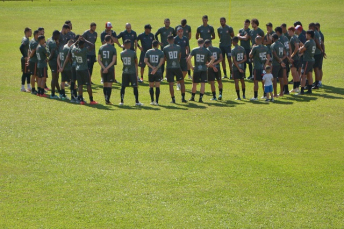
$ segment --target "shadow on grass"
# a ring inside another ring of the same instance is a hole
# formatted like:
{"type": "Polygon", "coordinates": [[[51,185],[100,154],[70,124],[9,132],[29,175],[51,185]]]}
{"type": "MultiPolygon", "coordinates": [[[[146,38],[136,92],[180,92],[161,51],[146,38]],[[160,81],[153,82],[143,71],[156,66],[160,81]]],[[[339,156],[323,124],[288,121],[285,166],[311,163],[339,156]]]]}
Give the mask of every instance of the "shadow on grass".
{"type": "MultiPolygon", "coordinates": [[[[344,95],[344,88],[339,88],[331,86],[327,86],[325,85],[320,89],[323,89],[325,93],[330,93],[335,94],[344,95]]],[[[340,97],[335,97],[338,98],[340,97]]]]}
{"type": "MultiPolygon", "coordinates": [[[[197,102],[189,102],[185,104],[181,104],[179,105],[185,107],[190,108],[205,109],[207,108],[206,106],[198,105],[197,102]]],[[[198,103],[201,104],[203,103],[198,103]]]]}
{"type": "Polygon", "coordinates": [[[129,105],[116,105],[117,108],[121,109],[138,110],[160,110],[160,108],[158,107],[153,107],[149,105],[137,106],[131,105],[133,106],[129,105]]]}
{"type": "Polygon", "coordinates": [[[312,93],[312,95],[308,95],[306,94],[304,95],[294,95],[286,96],[285,98],[286,100],[290,100],[298,102],[308,102],[313,101],[318,99],[315,96],[314,98],[312,93]]]}
{"type": "Polygon", "coordinates": [[[184,107],[180,107],[171,105],[163,105],[159,104],[159,107],[165,108],[165,109],[180,110],[188,110],[188,109],[184,107]]]}

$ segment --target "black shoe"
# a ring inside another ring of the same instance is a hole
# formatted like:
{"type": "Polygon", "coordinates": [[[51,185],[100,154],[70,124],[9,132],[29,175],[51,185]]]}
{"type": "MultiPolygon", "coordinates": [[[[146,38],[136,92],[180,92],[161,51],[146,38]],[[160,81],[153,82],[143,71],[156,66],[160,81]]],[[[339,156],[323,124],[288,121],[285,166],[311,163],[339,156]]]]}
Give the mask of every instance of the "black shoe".
{"type": "Polygon", "coordinates": [[[118,83],[116,79],[115,78],[114,83],[118,83]]]}
{"type": "Polygon", "coordinates": [[[313,91],[309,90],[305,93],[308,94],[312,94],[312,92],[313,91]]]}
{"type": "Polygon", "coordinates": [[[285,95],[289,95],[290,94],[289,91],[285,91],[284,94],[285,95]]]}
{"type": "Polygon", "coordinates": [[[37,95],[37,91],[36,90],[32,90],[31,93],[31,94],[36,95],[37,95]]]}
{"type": "Polygon", "coordinates": [[[190,101],[194,101],[196,100],[192,97],[188,100],[190,101]]]}
{"type": "Polygon", "coordinates": [[[169,103],[171,103],[175,104],[175,101],[173,100],[169,103]]]}
{"type": "Polygon", "coordinates": [[[95,83],[91,82],[91,86],[92,85],[95,83]]]}
{"type": "Polygon", "coordinates": [[[201,99],[200,98],[198,102],[203,103],[203,100],[201,99]]]}
{"type": "Polygon", "coordinates": [[[184,99],[182,99],[182,103],[186,103],[188,102],[184,99]]]}
{"type": "Polygon", "coordinates": [[[313,86],[312,89],[319,89],[319,87],[317,86],[313,86]]]}

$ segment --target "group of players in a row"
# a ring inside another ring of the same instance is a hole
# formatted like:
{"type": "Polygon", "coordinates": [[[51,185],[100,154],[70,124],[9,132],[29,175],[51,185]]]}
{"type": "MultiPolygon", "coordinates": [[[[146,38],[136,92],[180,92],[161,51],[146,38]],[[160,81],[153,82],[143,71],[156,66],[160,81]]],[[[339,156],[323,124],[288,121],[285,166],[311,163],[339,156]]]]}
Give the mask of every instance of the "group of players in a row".
{"type": "Polygon", "coordinates": [[[44,36],[44,29],[40,28],[34,32],[34,38],[29,42],[32,32],[30,28],[25,28],[25,36],[20,47],[22,55],[22,91],[27,91],[46,98],[46,80],[48,76],[47,62],[52,74],[50,98],[57,98],[66,99],[65,87],[70,83],[71,95],[71,101],[76,103],[85,104],[83,97],[83,85],[86,85],[90,100],[90,104],[96,104],[92,95],[91,79],[93,71],[93,65],[97,60],[101,68],[101,72],[105,102],[109,105],[112,89],[112,84],[116,81],[114,68],[117,61],[117,52],[114,46],[115,42],[123,50],[120,54],[120,58],[123,63],[121,95],[121,106],[124,101],[125,88],[131,85],[134,89],[136,105],[142,105],[138,98],[138,83],[143,81],[144,69],[147,64],[149,68],[149,89],[152,105],[158,105],[160,90],[160,83],[163,79],[163,75],[166,69],[166,79],[169,84],[172,103],[175,103],[174,88],[175,78],[177,82],[177,90],[181,90],[182,102],[186,102],[184,78],[189,72],[189,78],[193,81],[191,101],[195,101],[197,86],[201,82],[199,102],[203,102],[206,81],[211,84],[212,100],[221,100],[223,88],[221,75],[220,62],[226,79],[226,57],[229,64],[230,77],[234,79],[237,99],[241,99],[239,89],[239,81],[241,82],[243,99],[245,96],[245,72],[248,64],[250,74],[248,78],[254,80],[254,97],[250,100],[258,100],[258,82],[263,80],[263,86],[269,83],[273,84],[274,97],[289,94],[288,83],[288,75],[290,71],[293,78],[293,92],[303,95],[307,80],[308,93],[321,86],[322,74],[322,61],[325,56],[324,38],[321,32],[319,23],[310,23],[308,32],[303,31],[301,22],[295,22],[293,27],[288,28],[283,24],[273,30],[271,22],[266,24],[267,31],[266,35],[259,27],[258,19],[245,20],[244,26],[235,37],[233,27],[226,25],[226,19],[222,17],[220,21],[221,26],[217,30],[219,38],[219,48],[212,46],[212,40],[216,38],[213,27],[208,24],[208,16],[202,16],[203,24],[197,28],[196,38],[199,46],[190,51],[191,28],[184,18],[175,30],[170,25],[170,19],[164,19],[165,26],[160,28],[153,36],[151,32],[152,27],[148,24],[144,26],[145,31],[138,36],[129,23],[126,24],[126,29],[118,35],[112,30],[112,24],[107,22],[101,36],[102,45],[99,49],[96,59],[95,43],[97,39],[96,24],[91,22],[90,28],[81,35],[75,35],[72,31],[72,25],[70,21],[66,21],[61,31],[55,30],[50,38],[46,40],[44,36]],[[264,81],[265,67],[271,65],[272,69],[273,80],[268,82],[264,81]],[[218,83],[219,94],[216,98],[215,79],[218,83]],[[139,60],[136,55],[137,47],[142,51],[139,60]],[[280,84],[280,93],[277,95],[277,79],[280,84]],[[138,66],[141,67],[141,78],[138,77],[138,66]],[[60,86],[58,81],[60,71],[62,77],[60,86]],[[315,73],[315,85],[312,76],[313,68],[315,73]],[[122,37],[123,45],[118,41],[122,37]],[[190,62],[194,57],[194,65],[190,62]],[[190,69],[194,71],[190,77],[190,69]],[[28,88],[24,88],[27,80],[28,88]],[[55,95],[56,89],[60,96],[55,95]],[[248,28],[251,22],[252,29],[248,28]],[[37,82],[37,90],[34,88],[37,82]],[[156,89],[154,98],[154,86],[156,89]]]}

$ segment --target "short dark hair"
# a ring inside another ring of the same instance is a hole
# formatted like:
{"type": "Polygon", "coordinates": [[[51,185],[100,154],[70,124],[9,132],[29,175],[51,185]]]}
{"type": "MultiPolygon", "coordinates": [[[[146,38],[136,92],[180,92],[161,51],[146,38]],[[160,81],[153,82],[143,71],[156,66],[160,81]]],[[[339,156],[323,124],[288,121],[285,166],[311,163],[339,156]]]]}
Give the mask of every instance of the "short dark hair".
{"type": "Polygon", "coordinates": [[[93,21],[90,25],[90,27],[96,26],[96,23],[94,22],[93,21]]]}
{"type": "Polygon", "coordinates": [[[246,18],[245,23],[250,23],[250,21],[251,20],[247,19],[246,18]]]}
{"type": "Polygon", "coordinates": [[[288,32],[290,30],[294,32],[295,31],[295,27],[292,26],[288,28],[288,32]]]}
{"type": "Polygon", "coordinates": [[[70,26],[68,24],[64,24],[63,27],[63,29],[70,29],[70,26]]]}
{"type": "Polygon", "coordinates": [[[300,25],[302,28],[302,23],[300,21],[296,21],[295,23],[294,21],[294,27],[297,27],[295,26],[300,25]]]}
{"type": "Polygon", "coordinates": [[[284,23],[283,24],[282,22],[281,27],[286,28],[287,25],[284,23]]]}
{"type": "Polygon", "coordinates": [[[155,39],[152,43],[153,47],[157,47],[159,44],[160,43],[156,40],[155,39]]]}
{"type": "Polygon", "coordinates": [[[270,65],[266,65],[265,70],[271,70],[271,66],[270,65]]]}
{"type": "Polygon", "coordinates": [[[52,36],[56,36],[61,34],[60,33],[58,30],[54,30],[52,34],[52,36]]]}
{"type": "Polygon", "coordinates": [[[27,27],[24,29],[24,34],[25,34],[30,31],[31,31],[31,28],[27,27]]]}
{"type": "Polygon", "coordinates": [[[311,35],[312,38],[314,38],[314,31],[312,30],[308,30],[306,33],[311,35]]]}
{"type": "Polygon", "coordinates": [[[232,39],[233,42],[238,43],[239,39],[237,36],[234,36],[232,39]]]}
{"type": "Polygon", "coordinates": [[[315,25],[316,27],[320,27],[320,23],[318,22],[316,22],[315,25]]]}
{"type": "Polygon", "coordinates": [[[80,40],[79,41],[79,45],[83,45],[85,42],[86,41],[80,40]]]}
{"type": "Polygon", "coordinates": [[[208,19],[208,17],[209,16],[205,15],[201,18],[204,19],[208,19]]]}
{"type": "Polygon", "coordinates": [[[66,20],[65,23],[66,24],[70,24],[72,22],[70,20],[66,20]]]}
{"type": "Polygon", "coordinates": [[[259,20],[255,18],[250,21],[258,26],[259,26],[259,20]]]}
{"type": "Polygon", "coordinates": [[[43,27],[39,27],[38,30],[39,31],[41,31],[45,29],[43,27]]]}
{"type": "Polygon", "coordinates": [[[186,19],[182,19],[181,22],[182,25],[186,25],[187,24],[187,20],[186,19]]]}
{"type": "Polygon", "coordinates": [[[174,36],[172,35],[168,35],[167,39],[170,41],[174,39],[174,36]]]}
{"type": "Polygon", "coordinates": [[[203,44],[204,42],[205,41],[201,38],[198,39],[198,44],[203,44]]]}
{"type": "Polygon", "coordinates": [[[111,40],[111,36],[110,35],[106,35],[105,37],[105,41],[108,42],[111,40]]]}
{"type": "Polygon", "coordinates": [[[38,34],[40,32],[37,30],[34,31],[34,36],[38,34]]]}
{"type": "Polygon", "coordinates": [[[80,36],[79,34],[75,36],[75,40],[78,40],[80,36]]]}
{"type": "Polygon", "coordinates": [[[272,36],[272,37],[274,40],[278,40],[278,36],[275,32],[272,36]]]}
{"type": "Polygon", "coordinates": [[[165,18],[164,21],[170,21],[170,19],[169,18],[165,18]]]}
{"type": "Polygon", "coordinates": [[[277,27],[273,30],[277,33],[278,31],[281,35],[282,33],[282,27],[277,27]]]}
{"type": "Polygon", "coordinates": [[[131,40],[130,39],[126,39],[124,42],[124,44],[129,44],[130,43],[131,45],[131,40]]]}
{"type": "Polygon", "coordinates": [[[45,36],[44,35],[40,35],[39,37],[38,35],[38,41],[42,41],[40,40],[45,39],[45,36]]]}
{"type": "Polygon", "coordinates": [[[311,23],[310,22],[309,27],[315,27],[315,23],[311,23]]]}
{"type": "Polygon", "coordinates": [[[206,39],[204,42],[204,44],[208,45],[211,44],[211,40],[210,39],[206,39]]]}
{"type": "Polygon", "coordinates": [[[226,21],[226,18],[225,17],[221,17],[220,20],[222,20],[226,21]]]}

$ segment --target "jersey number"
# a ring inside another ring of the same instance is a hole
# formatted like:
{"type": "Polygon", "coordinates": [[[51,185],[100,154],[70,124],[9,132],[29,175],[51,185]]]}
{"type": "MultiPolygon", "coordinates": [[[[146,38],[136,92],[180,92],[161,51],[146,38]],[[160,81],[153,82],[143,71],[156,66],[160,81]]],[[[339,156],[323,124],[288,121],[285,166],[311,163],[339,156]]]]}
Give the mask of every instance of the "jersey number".
{"type": "Polygon", "coordinates": [[[205,55],[197,54],[196,57],[196,62],[200,62],[203,63],[205,58],[205,55]]]}
{"type": "Polygon", "coordinates": [[[262,61],[266,60],[266,52],[261,52],[263,53],[259,53],[259,57],[260,57],[262,61]]]}
{"type": "Polygon", "coordinates": [[[60,60],[63,61],[64,61],[64,53],[61,52],[60,55],[60,60]]]}
{"type": "Polygon", "coordinates": [[[285,42],[284,44],[286,49],[289,50],[289,42],[285,42]]]}
{"type": "Polygon", "coordinates": [[[243,53],[238,53],[237,56],[237,61],[242,61],[243,59],[243,53]]]}
{"type": "Polygon", "coordinates": [[[103,58],[108,59],[109,59],[109,51],[103,51],[103,58]]]}
{"type": "Polygon", "coordinates": [[[79,64],[82,64],[83,62],[83,61],[82,57],[78,56],[74,57],[76,58],[76,62],[79,64]]]}
{"type": "Polygon", "coordinates": [[[122,58],[124,65],[131,65],[131,58],[129,57],[124,57],[122,58]]]}
{"type": "Polygon", "coordinates": [[[279,47],[279,56],[283,56],[284,47],[283,49],[283,47],[279,47]]]}
{"type": "Polygon", "coordinates": [[[216,61],[218,59],[217,54],[216,52],[213,52],[213,56],[215,59],[216,61]]]}
{"type": "Polygon", "coordinates": [[[176,51],[170,51],[172,52],[168,52],[169,56],[169,59],[177,59],[177,56],[178,52],[176,51]]]}
{"type": "Polygon", "coordinates": [[[312,54],[314,54],[316,50],[316,46],[313,46],[312,49],[312,54]]]}
{"type": "Polygon", "coordinates": [[[41,60],[40,54],[38,53],[36,53],[38,61],[39,60],[41,60]]]}
{"type": "Polygon", "coordinates": [[[153,64],[158,63],[159,57],[158,55],[150,55],[150,63],[155,63],[153,64]]]}

